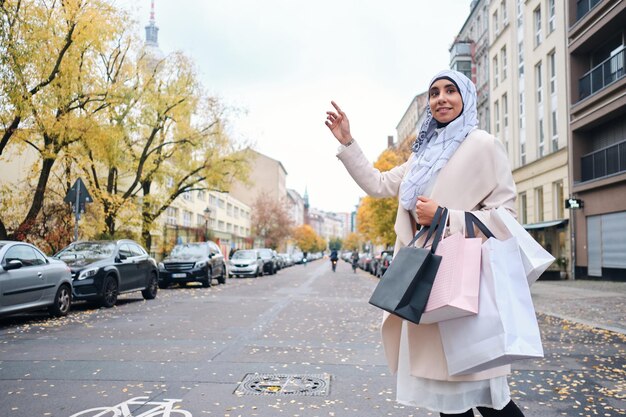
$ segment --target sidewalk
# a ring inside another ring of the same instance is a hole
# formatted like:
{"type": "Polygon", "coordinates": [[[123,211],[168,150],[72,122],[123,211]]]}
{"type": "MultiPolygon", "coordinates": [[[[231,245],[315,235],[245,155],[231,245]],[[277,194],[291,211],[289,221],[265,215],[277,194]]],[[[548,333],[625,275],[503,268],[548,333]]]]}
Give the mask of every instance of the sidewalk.
{"type": "Polygon", "coordinates": [[[535,308],[537,312],[586,325],[619,333],[626,334],[626,282],[587,280],[563,280],[561,281],[537,281],[532,285],[531,290],[535,308]]]}

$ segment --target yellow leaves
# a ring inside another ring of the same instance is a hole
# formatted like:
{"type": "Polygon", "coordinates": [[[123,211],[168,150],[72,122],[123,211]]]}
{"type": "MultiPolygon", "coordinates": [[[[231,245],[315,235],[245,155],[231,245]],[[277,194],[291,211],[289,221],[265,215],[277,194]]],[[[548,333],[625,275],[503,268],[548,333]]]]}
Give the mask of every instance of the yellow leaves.
{"type": "MultiPolygon", "coordinates": [[[[297,246],[304,252],[311,252],[324,249],[319,247],[321,242],[320,241],[321,237],[317,234],[311,226],[305,224],[295,228],[292,234],[294,240],[297,246]]],[[[323,245],[325,247],[325,241],[323,245]]]]}

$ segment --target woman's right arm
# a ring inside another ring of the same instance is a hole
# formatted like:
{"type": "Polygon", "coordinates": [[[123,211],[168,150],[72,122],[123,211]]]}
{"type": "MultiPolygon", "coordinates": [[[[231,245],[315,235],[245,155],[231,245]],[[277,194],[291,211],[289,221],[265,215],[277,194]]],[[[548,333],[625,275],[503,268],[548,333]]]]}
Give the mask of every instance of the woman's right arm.
{"type": "Polygon", "coordinates": [[[396,197],[399,191],[399,187],[405,172],[408,161],[388,171],[382,172],[375,168],[372,163],[365,156],[357,142],[353,141],[350,145],[342,149],[337,156],[344,165],[349,173],[358,185],[369,195],[375,197],[396,197]]]}

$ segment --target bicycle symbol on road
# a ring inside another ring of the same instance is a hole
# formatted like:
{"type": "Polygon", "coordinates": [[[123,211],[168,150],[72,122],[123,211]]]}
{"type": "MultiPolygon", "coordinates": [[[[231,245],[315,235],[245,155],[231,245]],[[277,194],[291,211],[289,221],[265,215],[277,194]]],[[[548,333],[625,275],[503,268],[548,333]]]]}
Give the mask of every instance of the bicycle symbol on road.
{"type": "Polygon", "coordinates": [[[175,416],[186,417],[193,417],[189,411],[173,408],[175,403],[183,401],[180,399],[163,399],[163,401],[148,401],[149,397],[136,397],[120,403],[111,407],[97,407],[81,411],[70,416],[71,417],[171,417],[175,416]],[[154,407],[135,416],[130,409],[131,406],[146,406],[149,405],[154,407]]]}

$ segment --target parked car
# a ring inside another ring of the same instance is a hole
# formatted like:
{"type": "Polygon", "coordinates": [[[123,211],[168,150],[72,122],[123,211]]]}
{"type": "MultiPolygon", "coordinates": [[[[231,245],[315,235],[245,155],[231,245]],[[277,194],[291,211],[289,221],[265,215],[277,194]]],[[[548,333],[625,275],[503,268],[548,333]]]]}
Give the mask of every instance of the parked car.
{"type": "Polygon", "coordinates": [[[52,316],[65,316],[70,309],[72,293],[72,281],[70,268],[63,262],[48,257],[35,246],[24,242],[12,241],[0,241],[0,316],[33,310],[47,309],[52,316]]]}
{"type": "Polygon", "coordinates": [[[258,251],[264,263],[263,268],[264,273],[267,273],[271,275],[275,274],[278,269],[277,266],[277,261],[275,253],[272,249],[268,248],[259,248],[258,251]]]}
{"type": "Polygon", "coordinates": [[[258,251],[254,249],[236,251],[230,259],[228,268],[229,272],[229,276],[242,277],[248,276],[255,277],[263,275],[263,267],[264,263],[258,251]]]}
{"type": "Polygon", "coordinates": [[[190,282],[200,282],[203,287],[211,287],[213,279],[217,279],[219,284],[226,284],[227,269],[224,257],[218,245],[212,241],[205,242],[188,243],[176,245],[168,256],[159,263],[159,287],[165,288],[174,283],[185,285],[190,282]]]}
{"type": "Polygon", "coordinates": [[[57,253],[54,257],[67,263],[72,272],[73,284],[73,300],[97,301],[104,307],[110,308],[116,304],[119,294],[141,291],[143,297],[148,300],[156,298],[158,287],[158,270],[155,260],[149,256],[145,249],[136,242],[128,239],[106,241],[85,241],[73,243],[57,253]]]}

